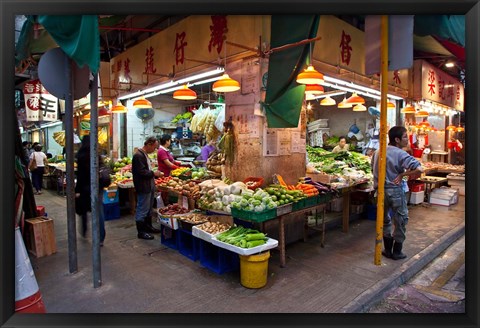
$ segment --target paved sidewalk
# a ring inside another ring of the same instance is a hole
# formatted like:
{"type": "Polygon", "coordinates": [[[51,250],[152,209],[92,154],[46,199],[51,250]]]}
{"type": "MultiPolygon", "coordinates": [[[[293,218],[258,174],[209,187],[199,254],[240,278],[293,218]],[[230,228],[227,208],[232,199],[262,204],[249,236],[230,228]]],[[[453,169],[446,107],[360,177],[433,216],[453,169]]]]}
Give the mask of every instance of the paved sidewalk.
{"type": "Polygon", "coordinates": [[[410,217],[404,251],[408,256],[407,260],[397,261],[383,258],[381,266],[374,266],[375,222],[363,219],[351,221],[349,234],[342,233],[340,227],[326,231],[325,248],[320,248],[320,233],[313,234],[307,242],[299,241],[286,246],[287,263],[285,268],[280,268],[278,250],[271,250],[267,285],[261,289],[246,289],[240,283],[240,273],[236,272],[219,275],[201,266],[199,262],[194,262],[179,253],[162,245],[158,233],[153,241],[137,240],[133,216],[125,214],[121,219],[106,222],[107,237],[101,251],[103,286],[93,289],[91,239],[77,236],[78,272],[72,275],[68,271],[68,258],[65,198],[47,189],[44,194],[36,196],[37,204],[45,206],[48,216],[54,220],[58,253],[31,261],[48,313],[284,313],[318,313],[363,312],[383,298],[383,294],[391,288],[400,285],[412,277],[456,240],[465,234],[465,198],[461,196],[458,204],[447,207],[418,205],[410,208],[410,217]]]}

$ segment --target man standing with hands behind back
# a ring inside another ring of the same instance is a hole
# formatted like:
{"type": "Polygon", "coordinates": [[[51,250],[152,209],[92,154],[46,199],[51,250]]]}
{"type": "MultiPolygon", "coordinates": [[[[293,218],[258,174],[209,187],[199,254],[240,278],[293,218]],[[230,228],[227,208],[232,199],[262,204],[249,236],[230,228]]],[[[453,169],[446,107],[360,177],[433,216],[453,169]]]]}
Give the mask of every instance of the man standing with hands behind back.
{"type": "Polygon", "coordinates": [[[148,233],[158,233],[161,231],[153,227],[152,224],[151,210],[154,204],[155,190],[155,184],[154,179],[163,176],[162,171],[152,171],[148,154],[153,153],[158,147],[158,142],[156,138],[152,136],[146,139],[142,148],[139,148],[132,158],[132,169],[133,181],[137,196],[137,203],[135,217],[136,225],[138,234],[138,238],[150,240],[155,238],[148,233]]]}
{"type": "MultiPolygon", "coordinates": [[[[406,128],[402,126],[394,126],[388,132],[389,143],[386,149],[386,176],[384,188],[385,192],[384,199],[384,217],[383,238],[385,250],[381,253],[386,257],[396,260],[407,258],[402,251],[402,246],[406,236],[406,226],[408,222],[408,211],[406,197],[402,185],[403,177],[421,173],[423,170],[421,163],[402,149],[403,147],[407,146],[409,141],[406,128]],[[389,208],[393,213],[393,219],[389,214],[389,208]]],[[[379,155],[378,149],[372,157],[372,169],[374,177],[374,188],[378,189],[379,155]]]]}

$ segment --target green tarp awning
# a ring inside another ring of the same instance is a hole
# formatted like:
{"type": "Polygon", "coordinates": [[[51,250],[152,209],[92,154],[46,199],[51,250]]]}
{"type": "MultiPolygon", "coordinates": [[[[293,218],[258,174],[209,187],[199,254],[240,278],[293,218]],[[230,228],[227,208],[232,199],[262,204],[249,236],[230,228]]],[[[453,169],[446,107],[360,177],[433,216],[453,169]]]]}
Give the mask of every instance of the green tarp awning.
{"type": "MultiPolygon", "coordinates": [[[[267,86],[265,101],[263,104],[266,112],[267,122],[269,128],[292,128],[297,127],[304,97],[305,86],[296,83],[296,76],[305,68],[305,64],[310,52],[310,44],[307,44],[272,53],[269,59],[267,86]]],[[[271,48],[277,47],[316,37],[320,15],[273,15],[271,22],[271,48]]]]}

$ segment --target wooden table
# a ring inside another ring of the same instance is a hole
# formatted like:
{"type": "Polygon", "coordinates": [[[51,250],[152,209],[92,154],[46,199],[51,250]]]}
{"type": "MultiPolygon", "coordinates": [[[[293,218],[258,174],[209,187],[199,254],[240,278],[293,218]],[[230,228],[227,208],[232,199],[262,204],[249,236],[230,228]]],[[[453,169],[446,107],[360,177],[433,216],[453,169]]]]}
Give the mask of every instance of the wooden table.
{"type": "Polygon", "coordinates": [[[448,179],[447,178],[435,177],[429,176],[419,178],[415,180],[426,184],[425,193],[425,201],[429,203],[430,194],[432,189],[441,186],[439,185],[448,181],[448,179]]]}

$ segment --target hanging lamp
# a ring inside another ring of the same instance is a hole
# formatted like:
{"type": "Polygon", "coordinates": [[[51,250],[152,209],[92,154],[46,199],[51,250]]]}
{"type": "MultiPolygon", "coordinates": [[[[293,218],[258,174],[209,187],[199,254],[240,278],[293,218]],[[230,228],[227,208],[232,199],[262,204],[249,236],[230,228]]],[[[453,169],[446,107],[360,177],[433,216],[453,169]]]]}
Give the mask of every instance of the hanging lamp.
{"type": "Polygon", "coordinates": [[[457,132],[461,132],[465,131],[465,128],[461,126],[457,126],[459,127],[456,127],[455,131],[457,132]]]}
{"type": "Polygon", "coordinates": [[[188,87],[186,83],[182,88],[177,90],[173,93],[173,97],[174,99],[183,100],[193,100],[197,98],[197,93],[189,88],[188,87]]]}
{"type": "Polygon", "coordinates": [[[329,96],[325,97],[325,98],[321,100],[320,105],[325,106],[332,106],[336,104],[336,101],[329,96]]]}
{"type": "Polygon", "coordinates": [[[308,101],[315,100],[316,98],[314,94],[313,94],[307,93],[309,94],[305,94],[305,100],[308,101]]]}
{"type": "Polygon", "coordinates": [[[453,125],[450,125],[446,127],[446,130],[451,131],[455,131],[457,127],[453,125]]]}
{"type": "Polygon", "coordinates": [[[113,106],[111,110],[112,114],[116,114],[125,113],[128,111],[127,107],[123,106],[120,101],[115,106],[113,106]]]}
{"type": "Polygon", "coordinates": [[[310,42],[310,63],[307,67],[303,72],[299,73],[296,79],[296,82],[300,84],[304,84],[308,85],[315,84],[323,84],[324,82],[324,78],[323,74],[315,70],[315,69],[312,64],[313,60],[312,53],[312,45],[310,42]]]}
{"type": "Polygon", "coordinates": [[[396,107],[394,103],[389,101],[387,103],[387,109],[395,109],[396,107]]]}
{"type": "Polygon", "coordinates": [[[353,107],[353,111],[358,111],[356,112],[365,111],[367,110],[366,106],[365,106],[362,104],[358,104],[353,107]]]}
{"type": "Polygon", "coordinates": [[[358,96],[356,92],[352,92],[354,93],[346,100],[346,103],[354,105],[364,104],[365,102],[364,98],[358,96]]]}
{"type": "Polygon", "coordinates": [[[353,105],[346,102],[346,101],[347,100],[345,96],[344,99],[339,103],[337,107],[340,108],[351,108],[353,105]]]}
{"type": "Polygon", "coordinates": [[[401,113],[408,114],[415,114],[416,112],[415,108],[413,106],[409,105],[407,105],[407,106],[401,109],[401,113]]]}
{"type": "Polygon", "coordinates": [[[224,58],[225,62],[224,65],[225,71],[223,75],[217,81],[216,80],[212,86],[212,90],[215,92],[231,92],[238,91],[240,88],[240,83],[237,81],[231,78],[226,72],[227,61],[226,40],[224,42],[225,54],[224,58]]]}
{"type": "Polygon", "coordinates": [[[419,110],[419,111],[415,113],[415,117],[428,117],[429,115],[429,113],[427,111],[423,110],[419,110]]]}
{"type": "Polygon", "coordinates": [[[138,99],[134,101],[133,106],[133,107],[138,108],[152,108],[152,103],[148,100],[143,97],[143,96],[138,99]]]}
{"type": "Polygon", "coordinates": [[[319,94],[323,94],[324,92],[324,87],[318,84],[307,84],[305,90],[305,94],[314,94],[312,95],[319,94]]]}

